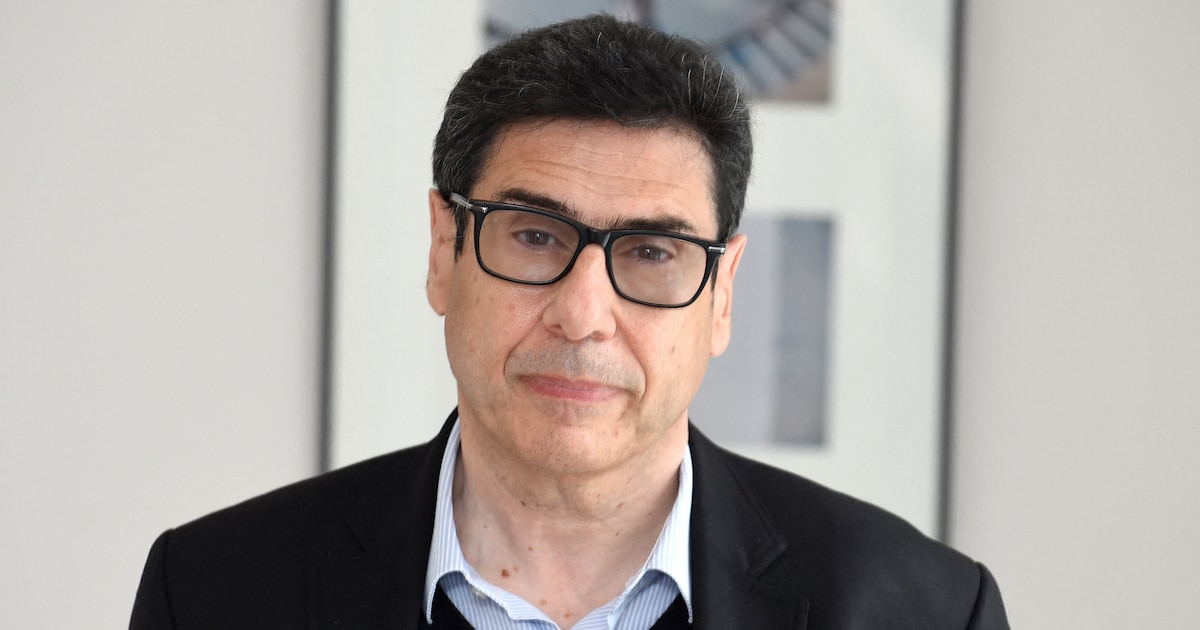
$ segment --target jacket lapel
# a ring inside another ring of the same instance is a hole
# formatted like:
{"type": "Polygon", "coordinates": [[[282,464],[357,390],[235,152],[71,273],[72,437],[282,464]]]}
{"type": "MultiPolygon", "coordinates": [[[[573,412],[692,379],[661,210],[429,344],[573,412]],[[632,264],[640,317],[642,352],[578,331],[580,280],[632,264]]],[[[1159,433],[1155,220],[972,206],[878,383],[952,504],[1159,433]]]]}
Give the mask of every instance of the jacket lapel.
{"type": "Polygon", "coordinates": [[[310,602],[309,625],[312,630],[341,629],[416,629],[423,614],[423,592],[432,534],[440,463],[456,413],[452,413],[437,437],[421,449],[416,466],[395,466],[383,472],[381,481],[346,518],[346,524],[361,544],[362,554],[353,557],[335,559],[309,571],[309,590],[310,602]]]}
{"type": "Polygon", "coordinates": [[[808,601],[803,596],[759,581],[763,572],[785,552],[787,545],[767,513],[729,466],[727,455],[692,426],[690,444],[694,466],[695,484],[691,522],[691,567],[693,591],[694,625],[697,630],[735,628],[806,628],[808,601]]]}

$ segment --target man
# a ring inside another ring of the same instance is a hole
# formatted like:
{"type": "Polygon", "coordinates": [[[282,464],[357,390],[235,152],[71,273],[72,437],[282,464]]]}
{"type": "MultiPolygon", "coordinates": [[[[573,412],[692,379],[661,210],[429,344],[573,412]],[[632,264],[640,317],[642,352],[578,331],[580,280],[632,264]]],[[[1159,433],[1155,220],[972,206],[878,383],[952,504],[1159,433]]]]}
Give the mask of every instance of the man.
{"type": "Polygon", "coordinates": [[[132,628],[571,628],[995,628],[1008,626],[996,584],[982,566],[924,536],[894,516],[815,484],[718,449],[688,424],[688,408],[710,357],[722,353],[729,340],[733,284],[745,239],[736,233],[750,167],[749,112],[732,79],[714,59],[690,42],[606,17],[589,17],[530,32],[486,53],[463,75],[450,96],[433,152],[435,188],[430,194],[431,242],[427,288],[429,302],[445,319],[447,353],[458,384],[458,406],[434,442],[372,460],[270,493],[163,534],[152,548],[134,609],[132,628]]]}

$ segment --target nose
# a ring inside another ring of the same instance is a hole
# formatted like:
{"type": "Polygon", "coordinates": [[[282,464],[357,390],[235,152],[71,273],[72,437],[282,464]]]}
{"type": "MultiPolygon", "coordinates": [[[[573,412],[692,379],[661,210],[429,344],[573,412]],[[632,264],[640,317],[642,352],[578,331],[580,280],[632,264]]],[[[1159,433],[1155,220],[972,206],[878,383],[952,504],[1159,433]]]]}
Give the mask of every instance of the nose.
{"type": "Polygon", "coordinates": [[[550,330],[572,342],[580,342],[588,339],[599,340],[610,338],[615,334],[615,305],[621,299],[614,290],[607,271],[604,251],[598,244],[590,244],[581,251],[572,268],[565,277],[549,287],[553,294],[543,314],[543,322],[550,330]]]}

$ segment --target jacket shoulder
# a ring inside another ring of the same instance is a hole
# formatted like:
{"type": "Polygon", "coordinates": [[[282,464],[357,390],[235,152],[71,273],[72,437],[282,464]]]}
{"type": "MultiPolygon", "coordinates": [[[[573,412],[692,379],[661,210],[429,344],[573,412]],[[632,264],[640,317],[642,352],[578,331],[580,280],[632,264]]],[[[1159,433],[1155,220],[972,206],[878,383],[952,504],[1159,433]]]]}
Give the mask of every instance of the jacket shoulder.
{"type": "Polygon", "coordinates": [[[778,543],[779,554],[763,569],[759,582],[762,588],[790,598],[799,595],[809,600],[809,622],[825,627],[889,627],[1006,627],[998,590],[986,569],[965,555],[929,537],[903,519],[883,509],[787,471],[726,451],[701,438],[707,466],[725,469],[721,472],[710,471],[706,476],[727,487],[722,491],[739,494],[778,543]],[[978,610],[983,605],[998,609],[998,625],[970,625],[969,620],[981,615],[996,620],[995,610],[978,610]]]}
{"type": "Polygon", "coordinates": [[[240,539],[269,537],[287,539],[339,523],[350,513],[362,506],[367,499],[390,483],[402,479],[416,479],[422,463],[428,455],[429,445],[421,445],[379,456],[287,485],[209,514],[176,528],[173,533],[174,540],[202,541],[211,538],[212,543],[225,540],[227,544],[240,539]]]}
{"type": "Polygon", "coordinates": [[[428,544],[436,486],[436,465],[429,471],[430,458],[440,459],[441,450],[429,444],[380,456],[277,489],[203,517],[164,533],[153,545],[139,588],[131,627],[169,627],[167,620],[185,621],[195,627],[304,627],[315,571],[342,566],[375,547],[384,534],[428,544]],[[428,520],[415,516],[428,511],[428,520]]]}

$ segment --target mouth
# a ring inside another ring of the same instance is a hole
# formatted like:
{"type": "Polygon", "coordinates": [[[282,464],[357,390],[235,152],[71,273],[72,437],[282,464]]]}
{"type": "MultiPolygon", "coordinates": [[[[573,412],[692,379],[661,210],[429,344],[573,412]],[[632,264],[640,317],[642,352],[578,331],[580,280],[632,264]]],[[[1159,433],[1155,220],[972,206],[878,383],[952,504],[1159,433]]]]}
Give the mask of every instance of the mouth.
{"type": "Polygon", "coordinates": [[[622,388],[601,382],[584,380],[576,380],[550,375],[531,375],[521,378],[525,385],[536,394],[544,397],[568,401],[591,403],[600,403],[607,402],[616,398],[625,392],[622,388]]]}

